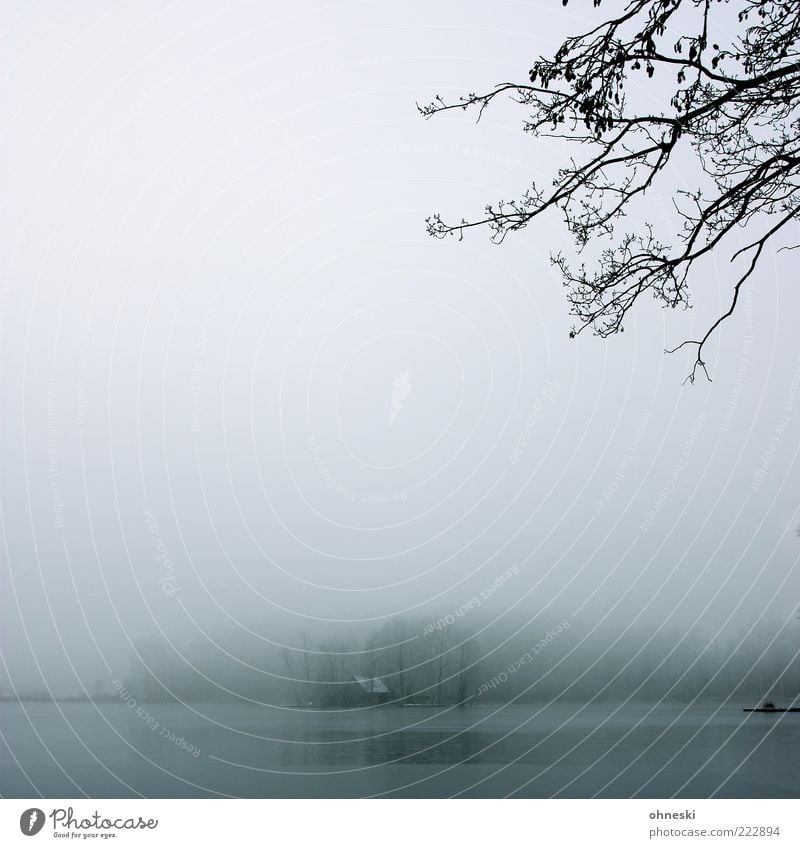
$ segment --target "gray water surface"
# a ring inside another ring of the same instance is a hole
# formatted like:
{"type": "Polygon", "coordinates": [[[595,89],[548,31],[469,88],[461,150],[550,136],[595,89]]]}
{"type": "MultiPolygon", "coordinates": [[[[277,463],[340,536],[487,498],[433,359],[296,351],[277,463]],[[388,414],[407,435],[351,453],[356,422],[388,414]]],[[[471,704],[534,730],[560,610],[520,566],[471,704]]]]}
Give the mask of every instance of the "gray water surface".
{"type": "Polygon", "coordinates": [[[741,705],[625,704],[575,704],[475,705],[465,708],[440,709],[391,707],[352,711],[322,711],[269,708],[251,704],[166,704],[12,703],[0,703],[0,794],[5,797],[359,797],[380,795],[394,797],[634,797],[751,797],[788,798],[800,796],[800,714],[768,715],[742,713],[741,705]]]}

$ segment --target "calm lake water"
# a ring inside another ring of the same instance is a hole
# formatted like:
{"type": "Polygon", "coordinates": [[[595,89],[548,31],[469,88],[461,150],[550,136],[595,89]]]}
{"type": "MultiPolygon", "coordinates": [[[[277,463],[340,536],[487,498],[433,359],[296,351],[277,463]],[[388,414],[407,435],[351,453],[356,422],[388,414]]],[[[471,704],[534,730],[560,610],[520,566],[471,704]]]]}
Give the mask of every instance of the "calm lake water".
{"type": "Polygon", "coordinates": [[[7,797],[360,797],[364,796],[421,797],[593,797],[800,797],[800,714],[768,715],[742,713],[740,705],[625,704],[478,705],[440,710],[395,707],[343,712],[281,709],[229,704],[144,704],[142,715],[122,704],[0,704],[0,795],[7,797]]]}

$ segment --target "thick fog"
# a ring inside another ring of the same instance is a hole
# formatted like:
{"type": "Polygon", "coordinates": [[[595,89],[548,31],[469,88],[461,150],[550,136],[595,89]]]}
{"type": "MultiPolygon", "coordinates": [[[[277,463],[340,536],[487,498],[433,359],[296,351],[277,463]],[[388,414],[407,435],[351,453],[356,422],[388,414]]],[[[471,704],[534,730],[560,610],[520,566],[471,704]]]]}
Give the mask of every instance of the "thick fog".
{"type": "MultiPolygon", "coordinates": [[[[584,24],[590,9],[543,2],[242,3],[7,4],[3,49],[2,232],[2,570],[0,691],[63,694],[107,691],[165,650],[173,659],[156,670],[201,669],[207,687],[284,701],[303,661],[302,634],[321,656],[362,651],[370,638],[415,649],[447,615],[473,637],[479,685],[566,620],[547,667],[575,649],[548,698],[561,691],[609,647],[603,666],[580,685],[599,688],[619,669],[652,668],[677,645],[670,684],[704,649],[702,680],[724,665],[715,692],[731,691],[756,668],[768,668],[766,690],[788,666],[785,693],[796,694],[798,680],[800,353],[796,250],[766,253],[734,313],[705,351],[712,382],[684,383],[694,351],[663,352],[706,328],[729,304],[734,269],[725,251],[706,261],[692,277],[693,309],[673,312],[642,301],[617,337],[571,339],[567,297],[548,255],[575,250],[557,215],[493,245],[484,231],[441,242],[426,235],[425,218],[436,210],[452,219],[479,214],[486,203],[551,181],[560,162],[581,151],[524,134],[525,109],[506,101],[484,112],[420,117],[416,105],[524,78],[533,60],[584,24]]],[[[688,156],[676,164],[622,227],[678,227],[670,193],[698,183],[697,167],[688,156]]],[[[658,84],[638,96],[663,96],[658,84]]]]}

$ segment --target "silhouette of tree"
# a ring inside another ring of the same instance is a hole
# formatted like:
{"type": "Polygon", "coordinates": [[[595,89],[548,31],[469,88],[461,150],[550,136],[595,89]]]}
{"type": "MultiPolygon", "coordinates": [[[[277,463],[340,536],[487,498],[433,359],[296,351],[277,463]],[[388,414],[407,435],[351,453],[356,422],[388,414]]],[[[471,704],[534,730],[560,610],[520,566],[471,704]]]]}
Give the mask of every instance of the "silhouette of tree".
{"type": "Polygon", "coordinates": [[[743,284],[752,274],[764,250],[797,217],[800,204],[800,56],[798,52],[800,0],[630,0],[621,12],[582,34],[567,38],[551,58],[536,61],[525,84],[505,82],[484,93],[471,93],[450,104],[439,97],[419,110],[427,117],[446,110],[476,108],[479,118],[494,99],[508,95],[528,111],[524,130],[534,136],[564,138],[579,145],[581,156],[558,170],[551,188],[534,184],[515,198],[488,204],[482,217],[448,224],[438,213],[427,219],[429,233],[439,238],[475,227],[488,227],[496,243],[549,210],[560,210],[579,250],[601,235],[612,239],[594,263],[573,268],[561,253],[551,258],[563,277],[574,322],[572,338],[589,327],[602,338],[621,332],[628,312],[642,295],[653,295],[665,308],[689,307],[689,276],[697,263],[721,245],[727,235],[744,226],[752,233],[746,245],[728,254],[742,265],[732,273],[730,306],[697,338],[685,340],[668,353],[693,345],[697,355],[687,379],[693,383],[699,368],[710,380],[704,359],[704,347],[719,325],[734,312],[743,284]],[[632,201],[643,196],[682,149],[692,150],[707,178],[698,189],[670,192],[681,223],[665,244],[648,222],[636,232],[614,232],[632,201]],[[628,84],[636,79],[649,82],[654,97],[663,99],[657,110],[628,84]]]}

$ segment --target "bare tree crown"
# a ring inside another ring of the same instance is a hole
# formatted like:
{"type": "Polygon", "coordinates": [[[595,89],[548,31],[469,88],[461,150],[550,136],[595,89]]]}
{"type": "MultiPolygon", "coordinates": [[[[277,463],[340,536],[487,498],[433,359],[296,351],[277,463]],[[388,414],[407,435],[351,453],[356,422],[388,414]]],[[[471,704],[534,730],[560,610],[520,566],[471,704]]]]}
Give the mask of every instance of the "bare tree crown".
{"type": "Polygon", "coordinates": [[[648,292],[666,307],[688,307],[690,271],[701,258],[720,247],[726,236],[739,227],[750,227],[752,241],[728,254],[742,265],[731,274],[731,305],[698,338],[685,341],[669,352],[693,345],[697,355],[687,380],[693,382],[699,370],[709,377],[702,351],[715,330],[735,310],[741,287],[753,272],[765,248],[797,216],[800,205],[800,58],[798,47],[800,0],[630,0],[621,12],[585,33],[566,39],[552,58],[536,61],[525,84],[504,83],[485,93],[471,93],[450,104],[439,97],[419,110],[427,117],[452,109],[478,109],[478,118],[496,97],[508,94],[528,111],[524,129],[532,135],[564,138],[580,146],[582,155],[558,171],[551,187],[531,186],[517,197],[487,205],[481,217],[449,224],[437,213],[427,219],[429,234],[462,236],[467,228],[488,227],[497,243],[551,208],[560,209],[579,250],[600,235],[610,242],[593,263],[573,268],[561,253],[551,258],[563,276],[574,321],[571,337],[590,327],[603,338],[622,331],[626,315],[640,296],[648,292]],[[681,145],[691,147],[708,179],[695,191],[673,191],[672,200],[681,221],[666,245],[647,223],[635,232],[618,232],[620,220],[634,199],[647,193],[681,145]],[[655,80],[668,94],[657,110],[643,107],[628,85],[635,75],[655,80]]]}

